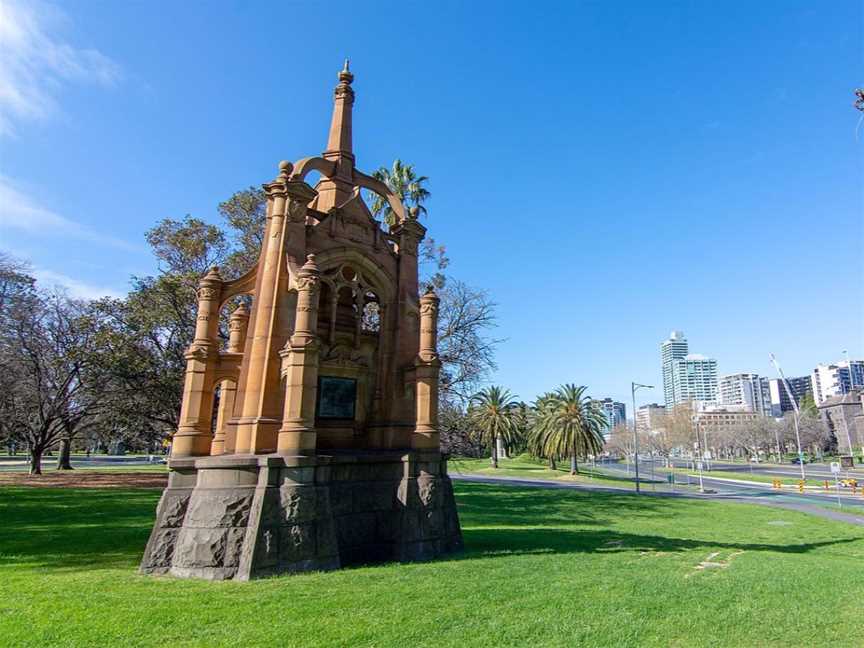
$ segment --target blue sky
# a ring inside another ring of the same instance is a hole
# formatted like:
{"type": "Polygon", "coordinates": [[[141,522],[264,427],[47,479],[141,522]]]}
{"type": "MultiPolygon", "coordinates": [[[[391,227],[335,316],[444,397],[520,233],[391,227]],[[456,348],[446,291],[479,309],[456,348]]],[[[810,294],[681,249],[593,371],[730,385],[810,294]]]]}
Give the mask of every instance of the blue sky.
{"type": "Polygon", "coordinates": [[[717,358],[720,372],[753,371],[773,376],[767,352],[775,352],[789,375],[808,373],[816,363],[864,355],[864,196],[862,192],[863,124],[857,138],[852,89],[863,85],[861,2],[585,2],[579,3],[67,2],[39,4],[2,0],[0,75],[0,248],[30,260],[44,282],[61,282],[80,295],[124,292],[130,276],[156,271],[142,234],[160,218],[190,214],[216,221],[215,205],[237,190],[273,178],[279,160],[318,154],[325,146],[333,88],[343,57],[350,56],[356,77],[355,146],[359,167],[370,171],[401,156],[430,178],[429,233],[448,246],[452,275],[489,291],[498,304],[499,370],[493,378],[526,399],[566,381],[589,385],[592,395],[628,401],[630,379],[659,385],[639,401],[660,400],[659,344],[673,328],[685,330],[693,351],[717,358]]]}

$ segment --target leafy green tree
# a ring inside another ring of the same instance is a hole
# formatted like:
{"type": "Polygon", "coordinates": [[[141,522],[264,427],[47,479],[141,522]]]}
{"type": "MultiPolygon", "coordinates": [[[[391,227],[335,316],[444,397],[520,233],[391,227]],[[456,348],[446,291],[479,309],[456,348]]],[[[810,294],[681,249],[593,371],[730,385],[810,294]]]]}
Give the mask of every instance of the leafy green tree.
{"type": "MultiPolygon", "coordinates": [[[[373,177],[387,185],[390,190],[398,197],[407,208],[416,207],[419,214],[427,214],[426,209],[423,203],[432,195],[424,185],[428,182],[428,177],[417,175],[413,165],[404,163],[399,159],[395,159],[390,170],[382,166],[373,173],[373,177]]],[[[395,214],[385,198],[374,193],[371,209],[374,216],[381,218],[384,223],[391,226],[395,224],[395,214]]]]}
{"type": "Polygon", "coordinates": [[[237,192],[226,201],[219,204],[218,210],[227,227],[228,236],[233,244],[233,249],[224,261],[225,276],[232,277],[241,275],[257,263],[261,251],[266,215],[266,195],[262,188],[250,187],[248,189],[237,192]]]}
{"type": "Polygon", "coordinates": [[[812,392],[808,391],[801,397],[799,404],[799,410],[802,416],[818,417],[818,410],[812,392]]]}
{"type": "Polygon", "coordinates": [[[533,434],[535,438],[531,445],[543,456],[565,456],[569,454],[571,458],[571,474],[578,474],[578,465],[577,458],[601,452],[604,442],[602,434],[606,420],[604,415],[591,398],[585,395],[586,387],[569,384],[565,384],[552,393],[545,396],[537,409],[537,416],[533,434]]]}
{"type": "Polygon", "coordinates": [[[482,443],[491,445],[491,464],[493,468],[498,468],[498,458],[497,445],[499,438],[506,445],[515,443],[519,435],[518,402],[515,396],[505,389],[498,386],[490,386],[483,389],[472,397],[468,414],[474,429],[482,443]]]}

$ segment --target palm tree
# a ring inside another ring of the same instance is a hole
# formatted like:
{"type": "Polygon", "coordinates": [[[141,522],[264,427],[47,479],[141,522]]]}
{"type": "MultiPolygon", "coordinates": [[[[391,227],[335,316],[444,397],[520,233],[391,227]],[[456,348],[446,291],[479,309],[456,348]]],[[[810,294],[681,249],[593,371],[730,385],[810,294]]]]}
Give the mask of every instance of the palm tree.
{"type": "Polygon", "coordinates": [[[491,444],[491,466],[498,469],[497,443],[499,438],[506,444],[513,443],[518,438],[519,430],[518,403],[515,397],[506,389],[496,386],[489,386],[480,391],[471,398],[468,415],[482,442],[491,444]]]}
{"type": "Polygon", "coordinates": [[[544,424],[548,417],[548,412],[554,398],[554,394],[548,392],[538,397],[529,410],[527,423],[528,437],[528,452],[532,455],[539,458],[546,458],[549,462],[550,469],[557,470],[557,462],[561,457],[550,451],[545,446],[546,437],[544,424]]]}
{"type": "Polygon", "coordinates": [[[586,387],[567,384],[558,388],[554,393],[545,395],[539,399],[535,408],[537,413],[532,434],[532,447],[540,456],[551,457],[561,457],[569,454],[571,458],[571,475],[578,473],[577,457],[598,453],[603,447],[602,431],[607,419],[591,398],[585,395],[586,387]]]}
{"type": "MultiPolygon", "coordinates": [[[[416,207],[419,214],[426,214],[426,208],[422,205],[432,194],[423,186],[429,179],[425,176],[417,176],[413,166],[396,159],[389,170],[383,166],[373,173],[373,177],[387,185],[392,192],[398,197],[406,207],[416,207]]],[[[395,224],[395,215],[386,199],[378,194],[374,194],[371,209],[374,216],[380,217],[384,223],[391,226],[395,224]]]]}

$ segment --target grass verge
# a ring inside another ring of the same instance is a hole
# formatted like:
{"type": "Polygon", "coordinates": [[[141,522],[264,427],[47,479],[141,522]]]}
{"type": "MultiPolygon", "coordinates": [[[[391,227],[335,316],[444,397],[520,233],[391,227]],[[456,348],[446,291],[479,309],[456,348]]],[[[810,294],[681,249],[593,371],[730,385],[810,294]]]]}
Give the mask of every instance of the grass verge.
{"type": "Polygon", "coordinates": [[[748,505],[591,492],[459,483],[455,485],[467,550],[459,556],[423,564],[373,566],[239,583],[215,583],[140,576],[135,571],[152,523],[158,490],[0,488],[0,638],[9,646],[323,646],[380,647],[425,645],[469,647],[502,646],[849,646],[849,629],[858,622],[864,585],[856,576],[864,556],[864,532],[859,528],[787,511],[748,505]]]}

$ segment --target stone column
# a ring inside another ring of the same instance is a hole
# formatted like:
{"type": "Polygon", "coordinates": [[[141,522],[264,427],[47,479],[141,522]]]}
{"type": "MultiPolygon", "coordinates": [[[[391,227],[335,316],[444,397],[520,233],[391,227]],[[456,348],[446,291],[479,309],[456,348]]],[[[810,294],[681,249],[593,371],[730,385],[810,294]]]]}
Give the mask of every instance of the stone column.
{"type": "Polygon", "coordinates": [[[305,230],[306,204],[315,197],[315,192],[302,181],[293,181],[289,178],[294,166],[284,160],[280,165],[279,177],[273,182],[264,186],[268,199],[266,228],[262,252],[259,262],[255,289],[254,312],[250,322],[249,338],[246,343],[240,382],[238,389],[238,412],[235,452],[258,454],[276,451],[282,411],[279,354],[289,335],[295,296],[289,289],[289,271],[299,250],[305,250],[305,230]]]}
{"type": "MultiPolygon", "coordinates": [[[[227,428],[233,413],[237,390],[237,381],[225,379],[221,383],[220,399],[218,408],[215,434],[211,446],[211,455],[219,455],[226,452],[227,428]]],[[[227,353],[232,354],[242,353],[249,318],[249,314],[242,302],[236,310],[232,313],[229,319],[229,336],[227,353]]]]}
{"type": "MultiPolygon", "coordinates": [[[[417,315],[418,303],[418,247],[426,232],[425,227],[417,221],[417,208],[411,210],[408,218],[391,229],[391,233],[397,238],[399,259],[398,284],[394,312],[389,315],[394,331],[392,345],[388,349],[393,355],[389,368],[390,374],[388,378],[393,388],[394,397],[388,405],[388,415],[395,422],[402,424],[410,424],[415,418],[414,404],[410,396],[404,396],[403,384],[403,371],[412,366],[417,355],[419,330],[419,323],[417,315]]],[[[410,432],[392,440],[393,447],[404,447],[409,441],[410,432]]]]}
{"type": "Polygon", "coordinates": [[[416,427],[412,436],[411,445],[414,449],[439,450],[438,413],[438,400],[439,376],[441,363],[437,351],[437,324],[439,299],[430,286],[426,293],[420,299],[420,350],[415,360],[416,380],[415,402],[416,408],[416,427]]]}
{"type": "Polygon", "coordinates": [[[315,413],[317,390],[319,341],[317,335],[318,304],[320,289],[320,274],[313,255],[309,254],[305,265],[300,270],[297,277],[298,294],[294,332],[281,354],[285,362],[287,377],[283,424],[279,431],[277,453],[284,454],[313,453],[316,446],[315,413]]]}
{"type": "Polygon", "coordinates": [[[284,344],[282,315],[288,310],[285,303],[287,292],[287,267],[284,254],[287,222],[290,221],[288,183],[293,166],[284,160],[280,165],[279,176],[272,182],[263,186],[267,196],[267,219],[262,251],[259,261],[255,290],[254,311],[243,363],[243,374],[238,392],[239,404],[235,443],[235,452],[239,454],[271,452],[275,450],[280,415],[278,350],[284,344]]]}
{"type": "Polygon", "coordinates": [[[198,291],[198,312],[196,322],[195,338],[184,356],[187,361],[179,427],[174,437],[172,447],[172,457],[200,456],[210,454],[212,414],[214,391],[215,370],[218,359],[218,319],[222,282],[218,268],[214,267],[200,281],[198,291]]]}

